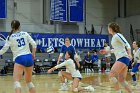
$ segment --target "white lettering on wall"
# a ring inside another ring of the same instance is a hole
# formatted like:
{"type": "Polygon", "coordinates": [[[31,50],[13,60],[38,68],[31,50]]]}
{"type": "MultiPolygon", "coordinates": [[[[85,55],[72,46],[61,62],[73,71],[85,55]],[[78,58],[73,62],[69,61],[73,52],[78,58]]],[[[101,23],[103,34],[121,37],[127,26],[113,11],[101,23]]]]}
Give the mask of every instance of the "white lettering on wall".
{"type": "MultiPolygon", "coordinates": [[[[85,38],[87,39],[79,38],[74,39],[76,38],[72,38],[71,43],[73,46],[81,47],[85,48],[83,47],[89,47],[93,48],[94,47],[99,47],[97,48],[102,47],[103,47],[105,42],[106,42],[106,39],[89,39],[85,38]]],[[[64,40],[65,42],[64,38],[40,38],[42,39],[37,39],[36,41],[37,45],[42,45],[42,47],[47,47],[51,46],[56,47],[60,47],[65,44],[64,40]]]]}
{"type": "Polygon", "coordinates": [[[97,42],[96,47],[101,47],[100,40],[101,39],[97,39],[97,42]]]}
{"type": "Polygon", "coordinates": [[[45,43],[45,38],[42,38],[42,47],[47,47],[47,43],[45,43]]]}
{"type": "Polygon", "coordinates": [[[64,38],[60,38],[59,40],[59,44],[58,47],[62,47],[60,46],[64,45],[64,38]]]}
{"type": "Polygon", "coordinates": [[[91,47],[95,47],[95,39],[91,39],[91,47]]]}
{"type": "Polygon", "coordinates": [[[53,46],[52,42],[52,38],[48,38],[48,47],[51,46],[53,46]]]}
{"type": "Polygon", "coordinates": [[[75,39],[71,39],[71,44],[74,46],[76,46],[76,40],[75,39]]]}
{"type": "Polygon", "coordinates": [[[77,38],[77,45],[78,47],[82,47],[83,41],[83,39],[79,38],[77,38]]]}
{"type": "Polygon", "coordinates": [[[84,39],[84,47],[90,47],[90,39],[84,39]]]}
{"type": "Polygon", "coordinates": [[[104,43],[106,42],[106,39],[101,39],[102,44],[104,47],[104,43]]]}

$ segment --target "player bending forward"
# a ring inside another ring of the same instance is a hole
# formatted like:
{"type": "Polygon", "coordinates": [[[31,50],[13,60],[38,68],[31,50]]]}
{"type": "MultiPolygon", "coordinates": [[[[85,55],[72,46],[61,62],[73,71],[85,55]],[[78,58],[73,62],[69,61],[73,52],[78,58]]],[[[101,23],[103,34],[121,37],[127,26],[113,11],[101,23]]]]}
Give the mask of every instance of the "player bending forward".
{"type": "Polygon", "coordinates": [[[64,66],[69,70],[69,73],[65,71],[60,71],[58,75],[59,75],[62,83],[61,89],[59,90],[68,90],[68,88],[66,84],[65,83],[65,78],[69,79],[67,80],[72,80],[73,81],[72,88],[73,93],[74,92],[78,92],[83,90],[87,90],[93,92],[94,92],[94,88],[92,86],[82,87],[78,87],[79,83],[82,78],[82,76],[78,69],[76,69],[76,65],[74,61],[71,59],[72,55],[73,54],[69,51],[67,52],[66,53],[65,58],[66,60],[60,64],[55,66],[55,67],[52,68],[48,70],[48,73],[51,73],[55,70],[64,66]]]}

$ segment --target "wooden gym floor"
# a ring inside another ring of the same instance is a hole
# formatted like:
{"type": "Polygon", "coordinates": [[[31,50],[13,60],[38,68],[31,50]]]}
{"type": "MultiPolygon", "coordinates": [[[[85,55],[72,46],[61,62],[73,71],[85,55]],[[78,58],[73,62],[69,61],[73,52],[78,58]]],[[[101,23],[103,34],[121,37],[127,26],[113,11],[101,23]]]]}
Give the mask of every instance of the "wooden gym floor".
{"type": "MultiPolygon", "coordinates": [[[[46,74],[44,75],[33,75],[33,83],[35,84],[37,93],[72,93],[69,91],[61,91],[57,90],[60,88],[60,82],[58,77],[57,74],[46,74]]],[[[115,93],[115,91],[111,85],[110,85],[108,77],[108,73],[92,73],[87,74],[83,73],[83,78],[81,82],[83,82],[79,85],[84,86],[92,85],[95,89],[95,92],[93,93],[115,93]]],[[[10,75],[8,76],[0,76],[0,93],[14,93],[13,82],[12,76],[10,75]]],[[[135,87],[131,85],[131,77],[129,73],[128,72],[127,79],[128,80],[130,85],[134,91],[134,93],[140,93],[140,86],[137,86],[135,87]]],[[[22,88],[22,93],[29,93],[28,90],[28,89],[24,81],[25,80],[21,80],[22,88]]],[[[137,76],[139,84],[140,84],[140,74],[137,74],[137,76]]],[[[92,92],[84,91],[79,92],[82,93],[90,93],[92,92]]],[[[122,88],[123,92],[124,93],[128,93],[123,89],[125,88],[122,88]]]]}

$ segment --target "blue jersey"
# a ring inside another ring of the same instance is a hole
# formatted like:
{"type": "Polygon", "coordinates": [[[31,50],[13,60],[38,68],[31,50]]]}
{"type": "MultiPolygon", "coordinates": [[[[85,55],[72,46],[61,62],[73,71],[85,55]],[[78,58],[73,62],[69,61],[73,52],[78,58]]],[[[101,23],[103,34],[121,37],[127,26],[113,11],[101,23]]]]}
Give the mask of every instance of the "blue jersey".
{"type": "Polygon", "coordinates": [[[92,55],[91,59],[92,57],[92,61],[93,63],[97,61],[98,61],[98,55],[92,55]]]}
{"type": "Polygon", "coordinates": [[[92,58],[91,54],[90,56],[87,55],[86,54],[84,59],[86,63],[91,63],[92,59],[92,58]]]}
{"type": "Polygon", "coordinates": [[[62,56],[66,54],[67,51],[71,51],[72,53],[72,57],[74,60],[74,57],[76,53],[74,46],[70,45],[68,48],[66,45],[63,45],[61,48],[60,53],[62,56]]]}

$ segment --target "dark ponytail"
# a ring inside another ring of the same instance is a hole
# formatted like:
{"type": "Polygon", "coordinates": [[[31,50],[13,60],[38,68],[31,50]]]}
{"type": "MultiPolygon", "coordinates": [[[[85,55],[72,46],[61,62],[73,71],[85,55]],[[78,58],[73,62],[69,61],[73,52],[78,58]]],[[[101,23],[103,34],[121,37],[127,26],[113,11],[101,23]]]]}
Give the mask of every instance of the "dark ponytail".
{"type": "Polygon", "coordinates": [[[13,30],[18,30],[20,26],[20,22],[17,20],[13,20],[11,23],[11,29],[12,29],[10,33],[9,32],[8,41],[10,37],[13,33],[15,31],[13,30]]]}
{"type": "Polygon", "coordinates": [[[8,39],[8,41],[13,32],[13,28],[9,34],[8,39]]]}

